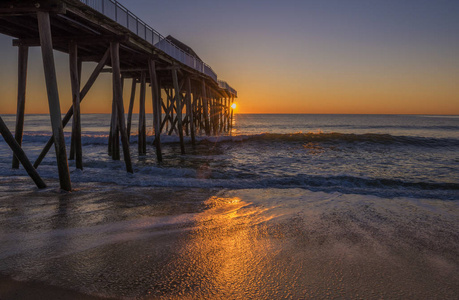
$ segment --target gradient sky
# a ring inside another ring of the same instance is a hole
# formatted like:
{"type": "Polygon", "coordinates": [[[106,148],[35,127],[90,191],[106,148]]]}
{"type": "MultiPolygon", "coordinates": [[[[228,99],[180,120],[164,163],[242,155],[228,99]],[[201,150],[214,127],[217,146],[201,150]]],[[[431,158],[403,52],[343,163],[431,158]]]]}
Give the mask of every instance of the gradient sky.
{"type": "MultiPolygon", "coordinates": [[[[239,92],[238,113],[344,113],[459,114],[459,0],[346,0],[322,1],[294,0],[275,1],[269,0],[238,0],[226,1],[204,0],[122,0],[121,3],[163,35],[170,34],[192,47],[205,62],[212,66],[219,78],[225,80],[239,92]]],[[[1,64],[0,85],[1,113],[16,113],[17,49],[11,46],[10,37],[0,36],[0,60],[1,64]]],[[[47,113],[40,49],[32,49],[30,56],[27,108],[28,113],[47,113]]],[[[82,105],[82,113],[109,112],[111,99],[110,76],[104,73],[82,105]]],[[[65,111],[70,105],[70,88],[66,54],[56,54],[56,59],[61,62],[58,70],[62,107],[65,111]]],[[[84,64],[85,73],[91,72],[92,64],[84,64]]]]}

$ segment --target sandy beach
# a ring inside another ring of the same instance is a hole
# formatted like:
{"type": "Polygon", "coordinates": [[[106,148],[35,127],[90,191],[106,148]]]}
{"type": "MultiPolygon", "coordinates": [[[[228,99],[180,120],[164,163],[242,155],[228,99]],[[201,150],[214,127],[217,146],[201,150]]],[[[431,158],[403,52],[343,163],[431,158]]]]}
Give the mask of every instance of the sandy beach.
{"type": "Polygon", "coordinates": [[[1,211],[0,290],[0,299],[41,299],[45,298],[66,299],[96,299],[102,297],[121,299],[266,299],[344,298],[349,299],[455,299],[459,291],[459,237],[457,202],[405,198],[387,199],[372,196],[316,192],[298,189],[217,190],[213,189],[132,188],[81,183],[73,193],[61,193],[53,186],[41,192],[18,187],[14,194],[0,192],[1,211]]]}

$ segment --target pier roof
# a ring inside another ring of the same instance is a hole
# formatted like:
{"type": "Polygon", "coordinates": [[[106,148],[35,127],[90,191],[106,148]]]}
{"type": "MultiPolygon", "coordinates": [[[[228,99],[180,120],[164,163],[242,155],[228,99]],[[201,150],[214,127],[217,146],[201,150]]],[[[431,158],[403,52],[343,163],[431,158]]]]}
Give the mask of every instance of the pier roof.
{"type": "Polygon", "coordinates": [[[175,38],[170,35],[169,35],[165,38],[174,44],[185,52],[194,57],[200,60],[201,60],[194,50],[190,47],[182,42],[175,38]]]}

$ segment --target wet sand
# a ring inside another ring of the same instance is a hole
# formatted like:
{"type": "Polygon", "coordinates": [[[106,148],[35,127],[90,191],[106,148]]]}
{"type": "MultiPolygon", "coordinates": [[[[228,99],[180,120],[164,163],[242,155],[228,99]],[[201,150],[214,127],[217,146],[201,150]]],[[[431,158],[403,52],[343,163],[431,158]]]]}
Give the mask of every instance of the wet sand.
{"type": "Polygon", "coordinates": [[[0,273],[8,277],[0,277],[0,299],[20,299],[10,296],[15,287],[29,291],[23,299],[43,293],[52,296],[44,298],[89,299],[87,295],[128,299],[279,299],[327,298],[366,299],[456,299],[459,291],[459,213],[457,201],[406,198],[388,199],[372,196],[314,192],[298,189],[223,190],[122,187],[103,185],[76,184],[77,191],[67,194],[57,192],[54,187],[43,191],[30,190],[30,185],[22,187],[11,181],[7,187],[0,188],[0,273]]]}
{"type": "Polygon", "coordinates": [[[41,282],[37,282],[17,281],[5,276],[0,276],[0,299],[18,300],[35,299],[55,299],[78,300],[101,300],[103,299],[107,300],[108,298],[93,296],[77,292],[77,291],[54,286],[47,285],[41,282]]]}

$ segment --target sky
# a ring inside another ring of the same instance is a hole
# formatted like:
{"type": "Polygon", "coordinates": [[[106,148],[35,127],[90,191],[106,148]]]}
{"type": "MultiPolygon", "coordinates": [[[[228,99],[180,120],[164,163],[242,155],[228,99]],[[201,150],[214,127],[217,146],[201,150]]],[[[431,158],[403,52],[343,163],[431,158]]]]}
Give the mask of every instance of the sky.
{"type": "MultiPolygon", "coordinates": [[[[121,3],[148,24],[165,36],[170,34],[190,46],[218,74],[218,78],[226,81],[238,91],[238,113],[405,114],[459,114],[459,1],[455,0],[346,0],[282,0],[235,0],[227,1],[205,0],[122,0],[121,3]]],[[[0,35],[0,98],[1,103],[0,114],[16,112],[17,60],[17,49],[11,46],[11,38],[0,35]]],[[[30,52],[26,113],[48,113],[40,50],[36,48],[30,52]]],[[[110,76],[106,74],[99,79],[82,106],[82,113],[110,112],[111,97],[110,76]]],[[[56,53],[62,110],[67,110],[71,102],[67,54],[56,53]]],[[[83,79],[88,76],[94,65],[85,63],[83,79]]]]}

